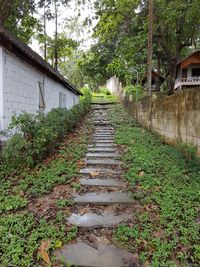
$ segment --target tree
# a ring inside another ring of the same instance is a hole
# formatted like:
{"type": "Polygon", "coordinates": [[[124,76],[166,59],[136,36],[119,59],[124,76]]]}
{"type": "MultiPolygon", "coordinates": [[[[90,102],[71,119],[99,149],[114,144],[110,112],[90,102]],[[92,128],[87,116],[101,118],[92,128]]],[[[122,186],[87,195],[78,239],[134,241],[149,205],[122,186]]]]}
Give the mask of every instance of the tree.
{"type": "Polygon", "coordinates": [[[36,18],[32,15],[34,14],[36,5],[34,0],[0,0],[0,23],[2,23],[5,27],[9,28],[12,32],[22,40],[27,43],[28,43],[31,37],[33,36],[34,30],[38,22],[36,18]]]}
{"type": "Polygon", "coordinates": [[[147,94],[150,95],[151,95],[152,77],[152,53],[153,45],[152,47],[153,31],[153,0],[149,0],[148,15],[148,55],[147,60],[148,58],[147,67],[147,94]]]}
{"type": "Polygon", "coordinates": [[[173,94],[174,90],[174,86],[176,74],[176,66],[181,56],[184,51],[184,49],[194,44],[198,38],[200,25],[200,16],[199,1],[197,0],[189,1],[191,0],[173,0],[169,1],[163,0],[155,0],[155,19],[156,23],[154,29],[154,39],[158,44],[164,56],[163,60],[166,65],[167,72],[169,93],[173,94]]]}

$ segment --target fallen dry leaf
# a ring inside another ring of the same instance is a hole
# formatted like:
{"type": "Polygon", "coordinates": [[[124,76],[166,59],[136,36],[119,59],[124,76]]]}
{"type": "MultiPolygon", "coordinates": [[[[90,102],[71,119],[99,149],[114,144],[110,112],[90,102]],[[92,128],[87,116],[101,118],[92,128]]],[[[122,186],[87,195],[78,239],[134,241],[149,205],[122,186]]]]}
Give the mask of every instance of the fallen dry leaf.
{"type": "Polygon", "coordinates": [[[139,175],[142,176],[144,176],[145,172],[144,171],[140,171],[139,175]]]}
{"type": "Polygon", "coordinates": [[[92,172],[89,174],[93,177],[95,177],[99,176],[99,173],[97,172],[92,172]]]}
{"type": "Polygon", "coordinates": [[[44,241],[46,240],[42,240],[41,243],[41,244],[38,250],[38,253],[40,256],[46,263],[51,265],[51,262],[49,257],[48,252],[47,252],[50,246],[51,242],[50,240],[44,241]]]}
{"type": "Polygon", "coordinates": [[[85,161],[82,159],[77,162],[77,166],[80,168],[84,166],[85,166],[85,161]]]}

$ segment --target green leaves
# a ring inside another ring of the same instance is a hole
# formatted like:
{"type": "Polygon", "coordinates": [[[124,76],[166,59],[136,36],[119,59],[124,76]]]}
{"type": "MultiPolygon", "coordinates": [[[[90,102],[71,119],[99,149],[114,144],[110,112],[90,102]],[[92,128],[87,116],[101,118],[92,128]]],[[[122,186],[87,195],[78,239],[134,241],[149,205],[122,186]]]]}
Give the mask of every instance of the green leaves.
{"type": "Polygon", "coordinates": [[[195,267],[199,265],[199,249],[200,239],[199,235],[200,227],[199,221],[200,197],[199,193],[200,185],[200,168],[199,159],[194,157],[189,160],[175,148],[165,144],[156,136],[146,130],[139,128],[132,118],[125,113],[120,107],[115,107],[110,115],[112,121],[116,128],[116,139],[117,143],[126,146],[125,152],[121,159],[126,172],[125,177],[129,182],[132,187],[132,196],[137,201],[138,209],[134,209],[136,222],[133,226],[125,225],[119,226],[115,232],[115,236],[122,244],[127,246],[140,254],[140,259],[144,262],[149,261],[151,266],[187,266],[191,261],[195,267]]]}
{"type": "Polygon", "coordinates": [[[64,137],[68,133],[72,131],[89,107],[91,99],[90,94],[86,94],[86,96],[76,105],[70,110],[58,108],[51,111],[46,115],[39,114],[35,115],[32,115],[25,112],[22,113],[18,116],[13,116],[11,124],[9,128],[11,130],[19,131],[11,137],[2,153],[2,160],[3,158],[2,168],[8,172],[13,170],[14,171],[18,170],[23,167],[32,167],[40,160],[45,157],[48,152],[55,148],[59,139],[64,137]]]}

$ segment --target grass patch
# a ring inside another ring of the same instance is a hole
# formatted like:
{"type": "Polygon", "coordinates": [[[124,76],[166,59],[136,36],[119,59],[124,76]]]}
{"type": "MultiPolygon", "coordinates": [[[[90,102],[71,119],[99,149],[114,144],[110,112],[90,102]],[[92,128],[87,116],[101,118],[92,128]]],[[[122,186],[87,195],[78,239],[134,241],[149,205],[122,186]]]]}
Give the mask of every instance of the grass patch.
{"type": "Polygon", "coordinates": [[[116,96],[109,93],[109,94],[105,92],[100,92],[98,93],[92,93],[92,103],[101,103],[101,102],[105,103],[109,102],[107,103],[114,103],[118,102],[118,100],[116,96]]]}
{"type": "Polygon", "coordinates": [[[141,262],[154,266],[190,266],[199,266],[200,258],[200,219],[199,215],[200,207],[200,160],[194,157],[189,160],[178,150],[170,146],[165,144],[156,136],[150,132],[139,127],[135,122],[120,106],[112,107],[110,115],[112,121],[116,129],[116,133],[115,137],[117,144],[123,145],[125,151],[122,157],[123,165],[125,172],[124,178],[129,182],[132,188],[132,194],[139,206],[135,215],[137,221],[134,226],[120,225],[115,232],[115,238],[117,242],[133,251],[139,253],[141,262]]]}

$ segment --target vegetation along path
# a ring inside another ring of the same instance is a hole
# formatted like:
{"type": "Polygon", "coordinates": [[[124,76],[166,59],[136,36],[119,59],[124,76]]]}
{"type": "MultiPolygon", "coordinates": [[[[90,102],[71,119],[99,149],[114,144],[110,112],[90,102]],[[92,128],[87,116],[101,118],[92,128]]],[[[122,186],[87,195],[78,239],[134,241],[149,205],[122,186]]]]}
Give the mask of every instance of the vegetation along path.
{"type": "Polygon", "coordinates": [[[67,135],[57,147],[54,153],[31,169],[27,168],[17,173],[7,176],[1,171],[1,198],[0,211],[2,215],[0,219],[0,266],[72,266],[101,266],[108,267],[112,266],[177,267],[199,267],[200,256],[200,161],[190,153],[190,158],[186,157],[177,149],[165,144],[156,136],[150,132],[139,127],[132,117],[128,115],[119,104],[103,104],[98,103],[92,105],[91,110],[74,131],[67,135]]]}
{"type": "Polygon", "coordinates": [[[199,215],[200,205],[200,167],[199,160],[194,157],[187,159],[177,149],[165,144],[155,135],[139,127],[129,115],[118,105],[97,105],[93,106],[95,128],[91,143],[88,147],[84,164],[80,171],[80,182],[82,186],[79,194],[74,195],[74,212],[68,219],[68,223],[78,227],[79,233],[76,241],[54,252],[58,259],[68,263],[70,262],[78,266],[185,266],[199,266],[200,258],[200,219],[199,215]]]}

